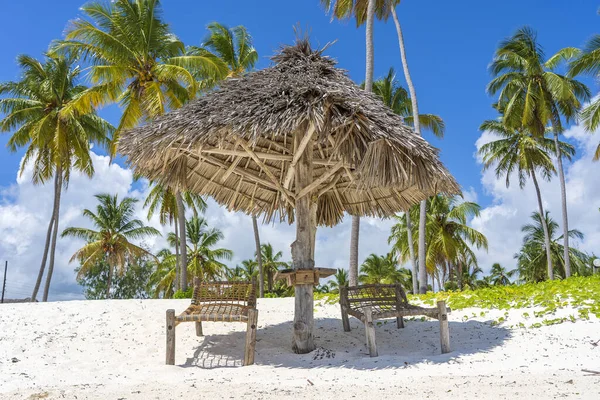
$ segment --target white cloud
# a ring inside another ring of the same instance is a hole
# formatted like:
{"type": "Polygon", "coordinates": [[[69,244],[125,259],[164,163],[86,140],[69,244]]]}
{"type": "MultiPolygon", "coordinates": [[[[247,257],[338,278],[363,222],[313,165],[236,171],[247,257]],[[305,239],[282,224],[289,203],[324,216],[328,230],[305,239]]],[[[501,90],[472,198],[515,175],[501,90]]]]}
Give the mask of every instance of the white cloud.
{"type": "MultiPolygon", "coordinates": [[[[493,198],[493,204],[483,209],[480,217],[475,218],[472,222],[473,227],[479,230],[487,236],[490,245],[489,252],[479,251],[477,256],[484,271],[488,271],[492,263],[498,262],[511,270],[517,266],[513,256],[520,248],[522,239],[521,226],[529,222],[531,213],[538,210],[537,202],[533,186],[529,181],[523,191],[519,188],[517,179],[511,179],[511,186],[507,189],[504,179],[496,179],[493,169],[482,173],[481,182],[485,191],[493,198]]],[[[578,125],[565,132],[565,136],[576,144],[579,156],[574,162],[565,164],[566,172],[569,224],[569,229],[578,229],[586,235],[584,241],[572,243],[582,250],[589,252],[600,252],[600,182],[600,164],[592,161],[592,155],[598,140],[598,135],[593,136],[587,133],[578,125]]],[[[562,222],[560,188],[559,179],[555,176],[551,182],[540,182],[544,207],[559,224],[562,222]]],[[[493,135],[484,132],[476,143],[477,148],[493,139],[493,135]]]]}
{"type": "MultiPolygon", "coordinates": [[[[6,188],[0,188],[0,258],[9,260],[9,270],[7,282],[7,298],[30,296],[38,272],[53,200],[53,185],[34,186],[31,182],[31,168],[27,167],[14,184],[6,188]]],[[[96,173],[92,179],[73,173],[68,189],[62,195],[59,233],[67,226],[90,226],[90,221],[81,215],[84,208],[94,209],[98,205],[94,195],[100,193],[118,194],[120,198],[130,196],[140,199],[135,216],[146,221],[147,211],[141,208],[149,187],[145,181],[134,185],[132,172],[116,164],[110,164],[108,157],[92,154],[96,173]]],[[[251,218],[241,213],[230,213],[210,199],[206,217],[211,225],[222,230],[225,237],[220,246],[234,250],[234,259],[230,262],[232,266],[254,255],[255,248],[251,218]]],[[[316,265],[325,267],[347,268],[349,250],[350,218],[346,218],[343,223],[333,228],[319,228],[317,232],[316,265]]],[[[65,299],[81,297],[81,288],[75,283],[74,264],[69,262],[70,256],[82,245],[81,241],[70,238],[58,238],[55,266],[50,293],[50,299],[65,299]]],[[[385,254],[388,250],[387,239],[391,222],[364,217],[361,228],[360,257],[364,258],[371,253],[385,254]]],[[[261,241],[271,243],[276,250],[282,251],[284,260],[291,260],[290,246],[295,236],[295,227],[284,224],[260,224],[259,228],[261,241]]],[[[165,238],[171,227],[160,227],[158,217],[154,216],[148,223],[163,232],[163,237],[147,239],[143,242],[155,252],[166,246],[165,238]]]]}

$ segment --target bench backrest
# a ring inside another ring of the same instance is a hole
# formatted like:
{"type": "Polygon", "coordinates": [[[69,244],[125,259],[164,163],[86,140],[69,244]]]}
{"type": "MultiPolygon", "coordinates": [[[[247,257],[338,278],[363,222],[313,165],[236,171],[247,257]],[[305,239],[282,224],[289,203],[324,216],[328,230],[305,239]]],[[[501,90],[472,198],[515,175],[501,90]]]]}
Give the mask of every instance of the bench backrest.
{"type": "Polygon", "coordinates": [[[354,309],[365,307],[404,307],[408,305],[408,300],[402,284],[397,284],[371,284],[348,287],[344,286],[340,288],[340,303],[354,309]]]}
{"type": "Polygon", "coordinates": [[[225,303],[238,304],[251,307],[256,307],[256,295],[257,291],[256,278],[253,278],[251,282],[226,281],[216,282],[202,282],[196,277],[192,299],[192,304],[199,305],[202,303],[225,303]]]}

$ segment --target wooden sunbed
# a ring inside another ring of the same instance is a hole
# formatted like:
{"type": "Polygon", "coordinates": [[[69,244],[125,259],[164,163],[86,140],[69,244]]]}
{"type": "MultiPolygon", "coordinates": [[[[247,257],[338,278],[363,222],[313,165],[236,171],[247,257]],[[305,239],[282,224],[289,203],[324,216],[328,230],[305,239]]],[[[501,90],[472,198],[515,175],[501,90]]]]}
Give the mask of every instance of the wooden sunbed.
{"type": "Polygon", "coordinates": [[[203,336],[202,321],[219,322],[238,322],[247,324],[244,361],[244,365],[250,365],[254,363],[258,311],[256,307],[256,279],[251,282],[203,282],[195,281],[191,305],[182,313],[176,316],[173,308],[166,311],[166,364],[175,365],[175,344],[176,340],[175,331],[176,326],[183,322],[195,322],[197,336],[203,336]]]}
{"type": "Polygon", "coordinates": [[[371,284],[351,287],[344,286],[340,288],[340,302],[343,327],[346,332],[350,331],[349,315],[353,316],[365,324],[367,346],[371,357],[378,357],[375,335],[374,320],[396,317],[397,321],[397,328],[404,328],[404,322],[403,317],[422,315],[438,319],[440,324],[441,349],[443,353],[450,352],[449,333],[447,315],[451,310],[447,308],[444,301],[439,301],[436,308],[426,308],[409,304],[406,294],[401,284],[371,284]]]}

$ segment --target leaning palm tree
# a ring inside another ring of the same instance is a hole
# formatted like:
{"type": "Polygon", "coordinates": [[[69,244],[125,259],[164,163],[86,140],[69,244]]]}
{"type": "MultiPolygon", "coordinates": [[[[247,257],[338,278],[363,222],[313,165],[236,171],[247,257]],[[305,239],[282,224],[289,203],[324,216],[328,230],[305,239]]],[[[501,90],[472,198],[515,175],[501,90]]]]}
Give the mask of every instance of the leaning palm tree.
{"type": "MultiPolygon", "coordinates": [[[[600,35],[594,35],[586,44],[582,52],[570,64],[569,76],[573,77],[580,74],[593,75],[596,79],[600,78],[600,35]]],[[[590,132],[595,132],[600,125],[600,97],[597,97],[587,106],[581,111],[581,118],[586,129],[590,132]]],[[[594,160],[600,160],[600,143],[596,149],[594,156],[594,160]]]]}
{"type": "Polygon", "coordinates": [[[90,153],[90,141],[106,147],[114,128],[90,109],[83,112],[73,112],[69,110],[72,104],[79,101],[86,88],[78,83],[81,70],[77,67],[72,67],[70,60],[56,56],[49,56],[42,62],[28,56],[22,55],[17,58],[22,72],[21,81],[0,83],[0,95],[8,96],[0,100],[0,114],[4,114],[4,119],[0,120],[0,132],[14,132],[7,145],[11,151],[27,147],[20,171],[21,175],[27,165],[33,164],[33,184],[43,184],[54,177],[54,198],[51,218],[48,226],[44,250],[38,275],[31,298],[36,301],[50,251],[48,270],[42,300],[47,301],[54,266],[55,252],[59,221],[61,192],[68,184],[72,170],[77,170],[90,178],[95,172],[90,153]]]}
{"type": "MultiPolygon", "coordinates": [[[[373,83],[373,92],[381,97],[382,101],[396,113],[402,116],[407,124],[415,126],[415,115],[412,110],[415,104],[409,96],[407,91],[399,85],[395,78],[394,68],[390,68],[387,76],[373,83]]],[[[440,116],[429,114],[418,114],[418,124],[429,130],[437,137],[443,137],[445,126],[444,122],[440,116]]],[[[415,258],[412,237],[412,228],[407,230],[410,255],[410,260],[412,268],[413,289],[413,293],[418,293],[419,291],[417,276],[418,275],[417,264],[415,258]]],[[[407,226],[412,227],[411,215],[408,212],[403,215],[406,220],[407,226]]]]}
{"type": "Polygon", "coordinates": [[[133,263],[140,257],[146,255],[153,256],[145,249],[130,242],[130,240],[139,240],[151,236],[159,236],[160,232],[154,228],[146,226],[140,219],[134,219],[136,199],[128,197],[119,202],[118,195],[101,194],[94,196],[100,201],[95,213],[88,209],[84,209],[83,215],[89,218],[97,230],[87,228],[69,227],[62,232],[62,237],[68,236],[86,240],[87,244],[74,253],[70,261],[78,260],[81,264],[78,274],[79,278],[86,274],[95,263],[105,261],[109,267],[106,294],[106,298],[110,298],[111,283],[114,271],[123,274],[128,263],[133,263]]]}
{"type": "MultiPolygon", "coordinates": [[[[320,0],[321,4],[326,8],[327,12],[331,11],[334,18],[341,19],[346,19],[355,16],[358,27],[366,22],[366,65],[364,89],[368,92],[372,92],[374,63],[373,26],[376,9],[377,0],[320,0]]],[[[355,286],[358,282],[358,255],[360,223],[360,216],[352,216],[352,222],[350,252],[350,273],[349,282],[351,286],[355,286]]]]}
{"type": "MultiPolygon", "coordinates": [[[[577,49],[569,48],[562,49],[558,53],[546,60],[543,49],[537,41],[537,34],[527,26],[520,29],[511,37],[501,42],[495,54],[490,70],[494,78],[488,86],[488,92],[492,94],[499,93],[498,103],[504,109],[503,118],[504,124],[514,129],[526,128],[533,136],[540,137],[545,135],[547,126],[551,125],[554,136],[555,154],[557,158],[558,173],[561,189],[563,231],[565,252],[568,251],[568,215],[564,172],[559,140],[559,135],[563,133],[562,116],[568,122],[576,118],[582,102],[590,99],[590,91],[584,84],[570,77],[557,73],[556,69],[562,61],[571,59],[579,53],[577,49]]],[[[567,277],[571,274],[569,256],[565,253],[567,277]]]]}
{"type": "Polygon", "coordinates": [[[150,277],[149,286],[152,288],[153,298],[172,298],[176,291],[177,256],[168,249],[162,249],[157,255],[158,260],[154,262],[156,268],[150,277]]]}
{"type": "MultiPolygon", "coordinates": [[[[537,178],[537,172],[541,173],[542,178],[549,180],[556,170],[550,156],[554,151],[554,141],[546,137],[536,137],[524,129],[511,129],[504,122],[491,120],[483,123],[479,129],[490,132],[499,137],[499,139],[485,144],[478,150],[483,159],[484,170],[494,167],[497,178],[506,175],[506,187],[510,185],[511,175],[516,172],[520,187],[524,188],[527,178],[531,178],[534,185],[540,214],[544,214],[544,209],[540,190],[537,178]]],[[[575,154],[575,149],[567,143],[559,142],[561,156],[570,159],[575,154]]],[[[544,220],[542,222],[546,245],[546,251],[550,252],[550,235],[544,220]]],[[[547,268],[549,278],[553,280],[553,272],[552,259],[548,253],[546,259],[548,263],[547,268]]]]}

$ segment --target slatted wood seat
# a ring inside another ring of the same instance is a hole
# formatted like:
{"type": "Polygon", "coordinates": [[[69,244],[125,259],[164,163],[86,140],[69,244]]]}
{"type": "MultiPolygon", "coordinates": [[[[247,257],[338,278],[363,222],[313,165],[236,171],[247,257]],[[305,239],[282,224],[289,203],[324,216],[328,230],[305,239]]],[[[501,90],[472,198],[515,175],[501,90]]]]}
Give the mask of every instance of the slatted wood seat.
{"type": "Polygon", "coordinates": [[[213,322],[242,322],[247,324],[244,365],[249,365],[254,363],[258,311],[256,307],[256,279],[251,282],[199,282],[196,278],[191,304],[184,312],[176,316],[173,309],[167,310],[167,341],[166,364],[174,365],[175,359],[175,329],[178,324],[184,322],[195,322],[197,336],[203,336],[202,321],[213,322]]]}
{"type": "Polygon", "coordinates": [[[371,357],[378,356],[375,338],[375,333],[373,321],[375,320],[395,317],[397,321],[397,328],[404,328],[404,321],[402,317],[422,315],[438,319],[440,323],[440,333],[442,353],[450,352],[448,323],[447,315],[451,310],[447,308],[444,301],[437,302],[437,308],[427,308],[409,304],[406,294],[401,284],[371,284],[350,287],[344,286],[340,288],[340,304],[344,331],[350,332],[349,315],[353,316],[361,321],[365,326],[367,346],[371,357]]]}

